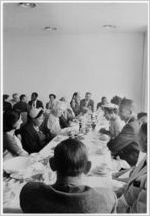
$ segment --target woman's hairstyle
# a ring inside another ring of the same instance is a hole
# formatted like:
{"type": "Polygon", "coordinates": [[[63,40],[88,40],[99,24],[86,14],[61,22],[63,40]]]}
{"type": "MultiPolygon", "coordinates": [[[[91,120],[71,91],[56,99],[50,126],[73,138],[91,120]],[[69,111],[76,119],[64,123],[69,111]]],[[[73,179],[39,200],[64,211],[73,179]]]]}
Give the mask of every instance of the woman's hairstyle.
{"type": "Polygon", "coordinates": [[[3,131],[5,132],[12,131],[10,130],[15,129],[14,126],[15,123],[19,120],[20,116],[20,112],[16,111],[12,110],[14,111],[8,111],[4,113],[3,118],[3,131]]]}
{"type": "Polygon", "coordinates": [[[77,176],[81,174],[85,171],[87,165],[88,159],[86,146],[83,143],[76,139],[69,138],[69,139],[63,141],[59,144],[58,144],[54,150],[54,157],[56,169],[62,176],[77,176]]]}
{"type": "Polygon", "coordinates": [[[53,99],[56,99],[56,95],[54,94],[49,94],[49,99],[51,96],[55,98],[53,99]]]}

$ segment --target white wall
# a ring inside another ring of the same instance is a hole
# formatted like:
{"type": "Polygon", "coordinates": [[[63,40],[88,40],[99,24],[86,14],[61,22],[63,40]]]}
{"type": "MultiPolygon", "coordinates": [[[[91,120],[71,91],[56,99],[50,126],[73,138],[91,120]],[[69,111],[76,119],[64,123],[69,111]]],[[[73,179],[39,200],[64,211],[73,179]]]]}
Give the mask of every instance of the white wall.
{"type": "Polygon", "coordinates": [[[52,92],[57,94],[59,98],[64,95],[70,98],[74,91],[80,91],[83,97],[86,91],[92,91],[94,100],[99,101],[102,96],[108,96],[109,100],[113,95],[125,96],[134,99],[138,106],[138,110],[141,111],[142,90],[143,51],[144,34],[140,33],[105,33],[97,35],[66,35],[29,36],[4,35],[4,93],[14,93],[12,92],[24,93],[30,96],[32,91],[37,91],[44,102],[48,101],[48,94],[52,92]]]}

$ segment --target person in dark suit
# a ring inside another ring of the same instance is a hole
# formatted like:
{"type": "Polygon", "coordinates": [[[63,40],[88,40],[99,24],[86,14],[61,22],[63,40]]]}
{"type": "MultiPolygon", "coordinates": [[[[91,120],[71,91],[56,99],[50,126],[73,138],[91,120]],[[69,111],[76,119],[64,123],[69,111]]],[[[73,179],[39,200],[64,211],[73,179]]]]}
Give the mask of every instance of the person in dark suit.
{"type": "Polygon", "coordinates": [[[85,97],[85,99],[82,99],[80,102],[80,111],[81,113],[85,113],[89,111],[92,111],[93,113],[94,109],[94,102],[91,98],[92,94],[90,92],[86,92],[85,97]]]}
{"type": "Polygon", "coordinates": [[[52,138],[50,133],[48,129],[47,131],[41,130],[40,126],[42,125],[43,121],[43,112],[42,108],[32,108],[29,112],[28,119],[27,123],[23,126],[21,128],[17,133],[17,135],[19,134],[21,135],[22,145],[25,150],[30,154],[35,152],[39,152],[52,138]]]}
{"type": "Polygon", "coordinates": [[[30,103],[28,103],[31,108],[33,107],[36,108],[41,108],[39,107],[44,108],[42,101],[38,100],[38,94],[39,93],[33,92],[31,96],[31,100],[28,102],[30,103]]]}
{"type": "Polygon", "coordinates": [[[28,108],[27,99],[25,94],[22,94],[20,97],[20,101],[13,106],[13,109],[16,110],[20,111],[21,112],[27,112],[28,108]]]}
{"type": "Polygon", "coordinates": [[[105,188],[94,188],[87,186],[83,184],[83,177],[89,170],[91,166],[91,163],[88,159],[87,151],[86,147],[83,143],[76,139],[69,138],[69,139],[63,141],[55,147],[54,152],[54,157],[50,158],[50,165],[53,171],[56,171],[57,175],[57,181],[52,185],[47,185],[43,183],[37,182],[31,182],[26,184],[21,191],[20,196],[20,205],[24,213],[114,213],[116,209],[116,197],[113,191],[109,189],[105,188]]]}
{"type": "Polygon", "coordinates": [[[118,156],[122,159],[126,161],[127,161],[130,166],[134,166],[137,162],[139,154],[138,140],[137,136],[139,129],[139,125],[135,117],[134,118],[135,114],[134,111],[135,107],[133,101],[129,99],[124,98],[121,103],[119,109],[119,114],[121,119],[125,121],[126,124],[125,125],[122,130],[116,138],[112,140],[112,139],[109,141],[107,145],[110,150],[111,151],[113,156],[118,156]]]}

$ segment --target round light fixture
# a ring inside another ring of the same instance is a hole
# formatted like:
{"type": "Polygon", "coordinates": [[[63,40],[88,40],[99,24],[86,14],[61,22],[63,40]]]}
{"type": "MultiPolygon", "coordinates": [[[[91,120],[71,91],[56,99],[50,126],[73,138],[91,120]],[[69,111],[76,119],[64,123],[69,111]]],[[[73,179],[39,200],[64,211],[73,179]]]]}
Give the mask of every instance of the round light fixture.
{"type": "Polygon", "coordinates": [[[19,6],[27,8],[34,8],[38,5],[35,3],[26,2],[25,2],[18,3],[19,6]]]}
{"type": "Polygon", "coordinates": [[[56,27],[46,26],[44,28],[45,31],[56,31],[58,29],[56,27]]]}
{"type": "Polygon", "coordinates": [[[108,29],[114,29],[118,27],[116,25],[106,24],[102,26],[103,28],[108,29]]]}

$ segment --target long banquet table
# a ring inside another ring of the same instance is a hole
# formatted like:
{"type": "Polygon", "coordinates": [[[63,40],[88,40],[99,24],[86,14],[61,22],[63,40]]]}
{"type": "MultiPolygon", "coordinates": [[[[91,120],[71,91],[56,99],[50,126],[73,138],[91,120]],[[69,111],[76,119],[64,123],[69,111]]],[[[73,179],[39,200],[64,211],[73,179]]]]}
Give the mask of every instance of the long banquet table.
{"type": "MultiPolygon", "coordinates": [[[[113,160],[109,151],[106,144],[108,141],[108,139],[102,135],[96,130],[91,130],[86,134],[82,135],[78,137],[86,146],[88,150],[89,159],[92,163],[91,169],[87,176],[85,176],[83,180],[86,185],[97,188],[97,187],[110,188],[114,191],[123,186],[124,183],[112,179],[112,173],[118,171],[122,167],[129,168],[125,161],[119,160],[113,160]]],[[[19,201],[19,195],[22,188],[27,182],[32,179],[18,179],[14,177],[5,175],[3,178],[3,209],[4,213],[16,213],[21,212],[19,201]]],[[[69,137],[65,135],[58,135],[46,146],[37,154],[29,156],[30,159],[34,159],[35,163],[42,163],[41,161],[52,156],[53,156],[54,147],[63,140],[67,139],[69,137]]],[[[40,180],[47,184],[52,184],[56,181],[56,176],[54,172],[53,173],[48,164],[46,164],[45,167],[44,179],[40,180]]],[[[32,181],[38,181],[35,177],[32,181]]]]}

